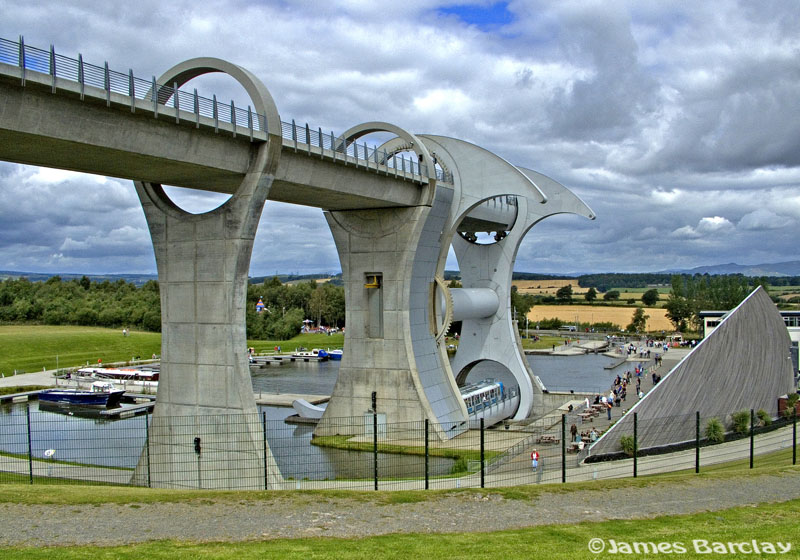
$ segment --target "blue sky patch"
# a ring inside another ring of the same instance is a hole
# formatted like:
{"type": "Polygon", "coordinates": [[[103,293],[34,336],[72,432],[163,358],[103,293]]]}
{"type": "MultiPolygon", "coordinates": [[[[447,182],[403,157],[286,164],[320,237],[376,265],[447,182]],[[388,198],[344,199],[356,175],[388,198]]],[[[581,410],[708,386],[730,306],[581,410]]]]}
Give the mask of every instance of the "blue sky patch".
{"type": "Polygon", "coordinates": [[[441,8],[437,11],[443,15],[452,15],[457,17],[464,22],[470,25],[474,25],[482,29],[494,28],[511,23],[514,19],[514,15],[509,11],[507,2],[496,2],[489,5],[457,5],[441,8]]]}

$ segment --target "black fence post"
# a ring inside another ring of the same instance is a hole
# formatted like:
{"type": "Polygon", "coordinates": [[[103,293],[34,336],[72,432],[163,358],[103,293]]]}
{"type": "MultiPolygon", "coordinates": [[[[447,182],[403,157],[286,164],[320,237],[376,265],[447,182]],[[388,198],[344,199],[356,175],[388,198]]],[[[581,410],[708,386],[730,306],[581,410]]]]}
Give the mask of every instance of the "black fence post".
{"type": "Polygon", "coordinates": [[[796,456],[797,444],[797,410],[796,405],[793,411],[793,445],[792,464],[796,466],[797,454],[796,456]]]}
{"type": "Polygon", "coordinates": [[[373,409],[373,459],[374,481],[374,488],[377,492],[378,488],[378,439],[377,430],[378,426],[377,417],[377,412],[373,409]]]}
{"type": "Polygon", "coordinates": [[[485,488],[485,452],[484,429],[484,418],[480,418],[480,451],[481,473],[481,488],[485,488]]]}
{"type": "Polygon", "coordinates": [[[638,413],[634,411],[633,418],[633,477],[637,479],[638,473],[638,413]]]}
{"type": "Polygon", "coordinates": [[[266,418],[266,412],[262,410],[262,421],[263,443],[263,459],[264,481],[264,489],[267,490],[268,488],[268,472],[267,449],[267,441],[266,418]]]}
{"type": "Polygon", "coordinates": [[[562,414],[561,431],[561,465],[562,483],[566,483],[566,414],[562,414]]]}
{"type": "Polygon", "coordinates": [[[750,439],[749,462],[749,468],[752,469],[754,468],[754,419],[755,415],[754,413],[754,409],[750,408],[750,439]]]}
{"type": "Polygon", "coordinates": [[[696,410],[696,429],[695,452],[695,470],[696,474],[699,473],[700,465],[700,412],[696,410]]]}
{"type": "Polygon", "coordinates": [[[151,474],[150,451],[150,445],[149,422],[149,416],[146,412],[143,416],[145,425],[145,432],[146,436],[145,447],[146,458],[147,472],[147,486],[151,488],[151,474]]]}
{"type": "Polygon", "coordinates": [[[425,466],[424,464],[425,472],[425,489],[428,490],[429,488],[429,419],[426,418],[425,421],[424,431],[425,435],[425,466]]]}
{"type": "Polygon", "coordinates": [[[28,451],[29,473],[29,481],[32,486],[34,482],[33,474],[32,451],[31,421],[30,414],[30,406],[29,402],[26,402],[27,431],[28,451]]]}

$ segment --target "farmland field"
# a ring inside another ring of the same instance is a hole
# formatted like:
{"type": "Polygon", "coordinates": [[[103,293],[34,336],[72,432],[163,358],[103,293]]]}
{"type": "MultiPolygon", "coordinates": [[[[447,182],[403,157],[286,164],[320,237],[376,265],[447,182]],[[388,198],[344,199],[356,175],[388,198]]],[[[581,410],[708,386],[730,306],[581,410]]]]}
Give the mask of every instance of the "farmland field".
{"type": "Polygon", "coordinates": [[[512,285],[516,286],[520,294],[543,295],[555,295],[559,289],[568,285],[572,285],[573,294],[584,294],[589,289],[580,287],[577,279],[548,279],[546,280],[513,280],[512,285]]]}
{"type": "MultiPolygon", "coordinates": [[[[568,285],[572,285],[573,298],[582,300],[589,288],[587,287],[579,287],[577,279],[551,279],[547,280],[516,280],[512,282],[512,285],[517,287],[518,293],[525,295],[556,296],[557,291],[561,288],[568,285]]],[[[618,288],[614,287],[609,289],[609,291],[617,291],[621,294],[618,299],[623,302],[632,299],[640,303],[643,293],[653,288],[652,287],[634,288],[618,288]]],[[[655,288],[659,293],[660,301],[658,305],[663,305],[672,288],[663,286],[655,288]]],[[[602,300],[604,292],[597,292],[597,300],[602,300]]]]}
{"type": "MultiPolygon", "coordinates": [[[[630,323],[635,307],[623,307],[576,305],[535,305],[526,317],[532,322],[550,318],[556,318],[571,324],[576,322],[587,323],[611,322],[624,328],[630,323]]],[[[658,331],[662,330],[672,332],[673,326],[666,317],[664,309],[647,307],[644,312],[651,317],[647,321],[647,331],[658,331]]]]}

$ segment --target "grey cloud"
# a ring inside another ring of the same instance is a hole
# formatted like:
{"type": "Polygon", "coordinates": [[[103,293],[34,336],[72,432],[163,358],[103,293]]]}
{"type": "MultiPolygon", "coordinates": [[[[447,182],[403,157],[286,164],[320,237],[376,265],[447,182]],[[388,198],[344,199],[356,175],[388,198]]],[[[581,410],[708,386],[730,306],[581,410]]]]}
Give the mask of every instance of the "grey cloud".
{"type": "Polygon", "coordinates": [[[745,230],[760,231],[780,229],[794,225],[793,220],[784,216],[780,216],[766,209],[761,208],[744,215],[738,223],[738,227],[745,230]]]}
{"type": "MultiPolygon", "coordinates": [[[[149,77],[191,56],[217,56],[240,64],[262,79],[275,98],[282,117],[336,132],[369,120],[385,120],[412,131],[454,136],[476,143],[515,163],[554,177],[584,199],[599,215],[593,223],[573,216],[555,216],[534,227],[520,249],[516,269],[547,272],[655,270],[721,262],[764,262],[794,259],[800,219],[800,156],[795,115],[799,111],[800,67],[796,29],[800,6],[789,2],[738,3],[733,1],[688,4],[614,1],[600,3],[512,0],[507,6],[517,19],[501,29],[482,30],[436,14],[443,1],[413,0],[399,4],[367,2],[255,3],[239,0],[157,2],[149,0],[126,6],[75,0],[16,5],[0,0],[0,36],[11,38],[23,33],[28,43],[45,48],[51,43],[70,57],[82,52],[86,60],[149,77]],[[721,216],[727,223],[701,220],[721,216]]],[[[0,164],[0,262],[34,270],[68,267],[77,271],[155,271],[146,225],[131,182],[82,176],[58,177],[20,166],[0,164]]],[[[250,270],[255,274],[339,270],[334,243],[320,210],[267,203],[257,236],[250,270]]],[[[248,99],[230,78],[216,77],[194,81],[200,92],[247,105],[248,99]]],[[[184,205],[210,203],[203,193],[188,193],[184,205]]]]}

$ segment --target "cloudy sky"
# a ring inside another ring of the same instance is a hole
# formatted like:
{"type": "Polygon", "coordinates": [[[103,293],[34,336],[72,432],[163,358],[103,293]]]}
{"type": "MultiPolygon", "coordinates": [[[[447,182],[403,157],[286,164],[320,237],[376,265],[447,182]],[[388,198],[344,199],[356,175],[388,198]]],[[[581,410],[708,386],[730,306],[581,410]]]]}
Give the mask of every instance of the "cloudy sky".
{"type": "MultiPolygon", "coordinates": [[[[751,264],[797,260],[800,217],[800,4],[795,0],[679,2],[638,0],[481,2],[340,0],[300,1],[238,0],[105,2],[70,0],[0,1],[0,36],[43,48],[53,44],[61,54],[94,63],[147,78],[193,56],[215,56],[235,62],[261,78],[276,101],[281,117],[339,132],[364,121],[388,121],[413,132],[453,136],[481,145],[511,162],[551,176],[580,196],[598,215],[594,222],[570,215],[552,217],[532,229],[519,251],[516,271],[554,273],[617,271],[644,272],[731,262],[751,264]]],[[[155,263],[144,218],[131,182],[0,162],[0,270],[94,273],[155,273],[155,263]]],[[[333,241],[320,210],[267,202],[257,237],[250,274],[337,272],[340,268],[333,241]]],[[[228,79],[199,82],[200,93],[249,103],[228,79]]],[[[214,203],[191,194],[174,195],[187,210],[214,203]]]]}

